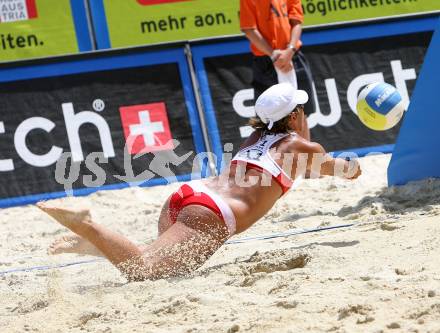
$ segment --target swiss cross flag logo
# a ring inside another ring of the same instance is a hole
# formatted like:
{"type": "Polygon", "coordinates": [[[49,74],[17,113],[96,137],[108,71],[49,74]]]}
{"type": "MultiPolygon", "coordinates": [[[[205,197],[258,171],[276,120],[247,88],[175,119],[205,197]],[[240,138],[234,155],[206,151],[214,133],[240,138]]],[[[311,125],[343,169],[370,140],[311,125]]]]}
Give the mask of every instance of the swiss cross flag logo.
{"type": "Polygon", "coordinates": [[[175,149],[172,139],[165,103],[157,103],[129,106],[123,106],[119,108],[121,119],[129,153],[134,154],[142,153],[165,150],[171,150],[175,149]]]}

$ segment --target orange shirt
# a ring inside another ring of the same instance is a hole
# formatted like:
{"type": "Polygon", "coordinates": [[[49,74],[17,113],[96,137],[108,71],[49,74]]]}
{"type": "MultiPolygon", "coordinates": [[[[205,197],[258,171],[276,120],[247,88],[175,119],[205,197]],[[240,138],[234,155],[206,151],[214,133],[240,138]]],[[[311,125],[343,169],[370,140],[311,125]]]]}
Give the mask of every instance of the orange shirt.
{"type": "MultiPolygon", "coordinates": [[[[301,4],[301,0],[240,0],[240,29],[253,28],[258,30],[273,49],[285,49],[290,42],[292,28],[289,21],[292,19],[303,23],[303,12],[301,4]]],[[[266,55],[251,43],[251,49],[254,55],[259,56],[266,55]]],[[[299,40],[295,48],[300,49],[302,44],[299,40]]]]}

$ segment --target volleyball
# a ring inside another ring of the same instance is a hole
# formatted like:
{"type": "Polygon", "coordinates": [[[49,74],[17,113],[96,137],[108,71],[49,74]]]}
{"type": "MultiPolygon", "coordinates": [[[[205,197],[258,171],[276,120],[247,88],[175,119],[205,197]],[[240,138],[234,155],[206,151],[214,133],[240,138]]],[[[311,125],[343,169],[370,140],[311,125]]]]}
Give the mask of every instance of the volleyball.
{"type": "Polygon", "coordinates": [[[358,116],[360,120],[364,125],[373,130],[380,131],[388,130],[396,125],[402,117],[405,110],[405,104],[396,88],[389,84],[382,82],[368,84],[359,94],[356,107],[358,116]]]}

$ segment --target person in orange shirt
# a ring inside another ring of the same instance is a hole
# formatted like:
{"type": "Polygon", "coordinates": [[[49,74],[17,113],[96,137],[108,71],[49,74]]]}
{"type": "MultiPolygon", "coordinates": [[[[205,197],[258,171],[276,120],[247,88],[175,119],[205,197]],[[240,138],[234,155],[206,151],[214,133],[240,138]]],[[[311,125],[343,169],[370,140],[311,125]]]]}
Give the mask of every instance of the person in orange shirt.
{"type": "MultiPolygon", "coordinates": [[[[313,78],[307,61],[300,49],[302,45],[301,39],[303,15],[301,0],[240,0],[240,27],[250,42],[253,55],[253,65],[252,63],[254,95],[255,100],[269,87],[278,83],[289,82],[298,88],[306,91],[309,95],[313,97],[313,78]]],[[[305,109],[305,115],[315,112],[314,98],[311,98],[309,104],[305,109]]],[[[310,132],[305,118],[302,136],[310,141],[310,132]]]]}

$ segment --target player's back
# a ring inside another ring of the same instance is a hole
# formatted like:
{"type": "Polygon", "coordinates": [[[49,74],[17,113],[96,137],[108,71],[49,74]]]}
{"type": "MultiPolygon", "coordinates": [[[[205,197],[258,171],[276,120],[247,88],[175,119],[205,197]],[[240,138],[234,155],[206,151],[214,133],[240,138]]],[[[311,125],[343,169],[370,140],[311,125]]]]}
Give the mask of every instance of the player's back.
{"type": "Polygon", "coordinates": [[[256,130],[243,144],[240,150],[233,159],[228,167],[218,176],[204,181],[209,188],[221,195],[230,206],[234,213],[237,221],[237,232],[245,230],[268,212],[279,198],[293,186],[295,177],[301,177],[307,171],[303,162],[304,170],[298,170],[297,162],[300,153],[308,153],[307,144],[304,139],[294,133],[285,133],[275,134],[256,130]]]}

